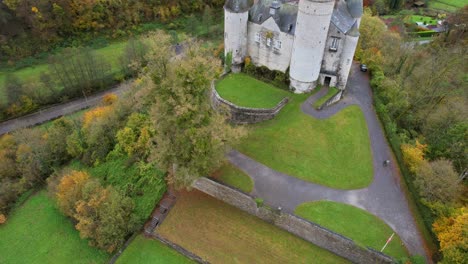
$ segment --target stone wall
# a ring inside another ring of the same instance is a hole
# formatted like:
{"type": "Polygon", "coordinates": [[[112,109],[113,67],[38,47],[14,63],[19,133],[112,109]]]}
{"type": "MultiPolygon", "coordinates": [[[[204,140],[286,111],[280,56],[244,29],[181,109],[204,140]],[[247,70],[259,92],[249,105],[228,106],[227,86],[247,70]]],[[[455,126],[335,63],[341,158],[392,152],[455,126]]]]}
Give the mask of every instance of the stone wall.
{"type": "Polygon", "coordinates": [[[294,39],[293,35],[281,32],[275,21],[271,17],[261,25],[250,22],[248,24],[248,54],[251,58],[253,64],[257,66],[265,66],[271,70],[277,70],[285,73],[289,67],[294,39]],[[267,32],[271,32],[273,36],[271,39],[271,45],[267,46],[267,32]],[[275,48],[274,43],[276,41],[281,41],[281,47],[275,48]],[[260,38],[259,42],[255,41],[256,34],[259,34],[260,38]]]}
{"type": "Polygon", "coordinates": [[[340,100],[341,100],[344,90],[341,90],[338,92],[324,103],[321,107],[326,107],[331,105],[339,101],[340,100]]]}
{"type": "Polygon", "coordinates": [[[259,108],[251,108],[241,107],[234,104],[222,98],[215,89],[215,85],[216,81],[212,81],[211,88],[211,96],[210,94],[212,104],[215,109],[219,109],[223,107],[227,107],[230,112],[231,116],[231,121],[236,124],[251,124],[273,119],[288,102],[289,98],[285,98],[278,103],[274,108],[267,109],[259,108]]]}
{"type": "Polygon", "coordinates": [[[225,202],[262,219],[301,238],[355,263],[395,263],[392,258],[374,250],[369,248],[364,248],[356,244],[352,240],[320,226],[316,224],[293,215],[269,208],[265,206],[258,207],[254,199],[250,196],[234,189],[206,178],[201,178],[194,182],[193,187],[198,190],[225,202]]]}

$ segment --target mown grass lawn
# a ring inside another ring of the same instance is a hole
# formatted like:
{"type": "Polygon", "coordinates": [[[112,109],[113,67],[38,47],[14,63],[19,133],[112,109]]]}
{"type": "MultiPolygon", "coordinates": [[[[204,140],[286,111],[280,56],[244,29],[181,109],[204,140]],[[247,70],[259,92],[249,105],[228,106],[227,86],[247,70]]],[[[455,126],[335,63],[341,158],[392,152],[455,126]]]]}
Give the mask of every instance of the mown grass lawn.
{"type": "Polygon", "coordinates": [[[147,264],[164,264],[168,263],[172,264],[195,263],[195,262],[187,258],[171,248],[156,240],[146,238],[139,234],[124,251],[122,255],[117,259],[116,264],[147,264]]]}
{"type": "Polygon", "coordinates": [[[21,206],[15,209],[12,213],[6,224],[0,226],[0,263],[4,264],[31,263],[41,264],[46,263],[56,264],[63,263],[107,263],[110,257],[108,254],[95,248],[89,246],[87,241],[80,238],[71,221],[61,214],[54,206],[52,201],[47,195],[45,191],[41,191],[31,197],[21,206]]]}
{"type": "MultiPolygon", "coordinates": [[[[316,202],[310,202],[299,205],[295,210],[295,214],[303,218],[311,221],[354,240],[359,245],[372,247],[376,250],[380,250],[394,231],[379,218],[359,208],[344,204],[328,201],[318,201],[316,202]]],[[[397,233],[383,252],[397,259],[408,257],[408,253],[397,233]]]]}
{"type": "Polygon", "coordinates": [[[437,19],[435,19],[431,17],[425,16],[413,15],[410,17],[410,21],[413,23],[420,22],[426,23],[426,25],[437,25],[437,19]]]}
{"type": "Polygon", "coordinates": [[[231,164],[228,163],[224,165],[212,175],[212,177],[227,185],[237,188],[247,193],[249,193],[253,190],[254,182],[249,176],[231,164]]]}
{"type": "Polygon", "coordinates": [[[313,105],[314,108],[318,108],[328,100],[334,95],[340,90],[334,87],[329,87],[328,90],[327,94],[323,96],[314,102],[313,105]]]}
{"type": "Polygon", "coordinates": [[[431,0],[429,3],[429,7],[435,9],[437,9],[450,12],[454,12],[463,7],[463,6],[468,4],[466,1],[467,0],[431,0]]]}
{"type": "Polygon", "coordinates": [[[468,5],[468,2],[465,0],[433,0],[430,2],[436,2],[445,3],[443,4],[454,6],[460,8],[465,7],[463,6],[468,5]]]}
{"type": "Polygon", "coordinates": [[[347,263],[347,261],[272,225],[212,197],[195,190],[190,192],[184,192],[179,195],[176,203],[163,223],[155,230],[162,236],[194,253],[212,263],[318,263],[322,264],[331,263],[347,263]]]}
{"type": "Polygon", "coordinates": [[[261,81],[242,73],[230,74],[221,80],[216,85],[216,89],[221,97],[239,106],[255,108],[271,108],[276,106],[283,98],[287,97],[291,94],[284,90],[279,89],[267,83],[261,81]]]}
{"type": "Polygon", "coordinates": [[[363,113],[358,106],[349,106],[330,118],[323,120],[316,119],[301,112],[300,106],[310,94],[296,95],[291,94],[289,102],[275,119],[258,124],[250,126],[251,130],[248,135],[237,147],[239,151],[275,170],[303,180],[339,189],[354,189],[366,187],[372,182],[373,176],[372,158],[367,126],[363,113]]]}

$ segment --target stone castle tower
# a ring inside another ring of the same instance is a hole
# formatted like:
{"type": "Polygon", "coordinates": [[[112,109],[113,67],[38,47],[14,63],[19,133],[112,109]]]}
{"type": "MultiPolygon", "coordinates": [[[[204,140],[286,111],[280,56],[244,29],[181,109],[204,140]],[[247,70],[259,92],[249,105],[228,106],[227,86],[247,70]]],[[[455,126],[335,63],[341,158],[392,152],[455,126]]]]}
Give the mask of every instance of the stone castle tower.
{"type": "Polygon", "coordinates": [[[276,70],[289,73],[292,89],[298,93],[306,92],[315,88],[317,84],[335,86],[340,89],[345,88],[359,36],[358,28],[363,9],[361,0],[256,0],[252,2],[248,0],[227,0],[224,7],[225,13],[225,55],[232,51],[232,71],[239,72],[245,56],[250,56],[254,64],[258,66],[265,66],[272,70],[276,70]]]}

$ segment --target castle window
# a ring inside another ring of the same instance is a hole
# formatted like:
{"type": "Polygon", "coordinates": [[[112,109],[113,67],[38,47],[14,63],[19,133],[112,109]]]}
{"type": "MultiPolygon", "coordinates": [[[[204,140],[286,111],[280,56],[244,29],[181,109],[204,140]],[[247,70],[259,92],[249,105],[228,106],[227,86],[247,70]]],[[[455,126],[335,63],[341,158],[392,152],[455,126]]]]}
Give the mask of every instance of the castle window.
{"type": "Polygon", "coordinates": [[[261,40],[260,33],[256,33],[255,36],[255,42],[260,43],[260,38],[261,40]]]}
{"type": "Polygon", "coordinates": [[[335,53],[338,49],[339,45],[339,38],[333,37],[332,36],[332,40],[329,48],[330,51],[335,51],[335,53]]]}
{"type": "Polygon", "coordinates": [[[280,40],[276,40],[274,43],[274,48],[278,50],[280,50],[282,46],[282,44],[280,40]]]}
{"type": "Polygon", "coordinates": [[[271,45],[272,39],[271,38],[267,38],[266,44],[269,48],[271,45]]]}
{"type": "Polygon", "coordinates": [[[293,24],[289,24],[288,31],[289,32],[291,32],[293,28],[293,24]]]}

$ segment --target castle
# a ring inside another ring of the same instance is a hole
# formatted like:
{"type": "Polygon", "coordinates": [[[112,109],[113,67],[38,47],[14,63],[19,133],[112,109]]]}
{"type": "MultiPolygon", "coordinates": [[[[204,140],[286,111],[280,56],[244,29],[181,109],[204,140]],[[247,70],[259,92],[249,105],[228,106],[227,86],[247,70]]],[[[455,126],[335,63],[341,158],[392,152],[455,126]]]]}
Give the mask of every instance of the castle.
{"type": "Polygon", "coordinates": [[[319,84],[334,86],[343,90],[346,85],[359,37],[359,25],[363,10],[362,0],[254,0],[252,4],[249,0],[227,0],[224,7],[225,19],[225,33],[224,37],[225,49],[225,54],[232,53],[232,70],[237,73],[245,59],[248,55],[255,66],[265,66],[271,70],[277,70],[286,73],[289,68],[290,86],[297,93],[302,93],[312,90],[319,84]]]}

